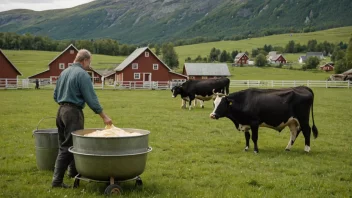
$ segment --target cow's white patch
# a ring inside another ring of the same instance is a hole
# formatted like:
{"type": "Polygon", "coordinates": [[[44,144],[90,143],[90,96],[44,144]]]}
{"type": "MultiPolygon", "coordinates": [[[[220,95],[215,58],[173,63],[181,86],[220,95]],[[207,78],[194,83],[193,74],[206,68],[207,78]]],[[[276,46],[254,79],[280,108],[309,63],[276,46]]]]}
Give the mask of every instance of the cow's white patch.
{"type": "Polygon", "coordinates": [[[181,102],[181,108],[185,109],[186,107],[186,101],[182,99],[181,102]]]}
{"type": "Polygon", "coordinates": [[[186,101],[189,101],[190,99],[188,96],[186,97],[181,98],[186,101]]]}
{"type": "Polygon", "coordinates": [[[300,125],[298,120],[296,118],[290,117],[285,124],[284,122],[282,123],[278,126],[272,126],[267,124],[263,122],[264,123],[260,124],[260,127],[265,127],[277,130],[278,131],[279,131],[283,130],[286,126],[295,125],[296,127],[300,127],[298,126],[300,125]]]}
{"type": "Polygon", "coordinates": [[[215,111],[216,111],[218,106],[219,106],[220,103],[222,98],[223,98],[223,96],[219,96],[217,95],[214,101],[214,107],[213,111],[210,115],[210,117],[214,119],[215,118],[214,114],[215,116],[215,111]]]}
{"type": "Polygon", "coordinates": [[[250,130],[250,126],[249,125],[245,125],[239,124],[238,130],[241,131],[245,132],[246,131],[250,130]]]}
{"type": "Polygon", "coordinates": [[[290,132],[291,132],[290,139],[286,148],[286,150],[290,150],[292,146],[296,139],[297,135],[298,127],[296,122],[291,122],[290,126],[289,124],[290,132]]]}
{"type": "Polygon", "coordinates": [[[305,145],[304,151],[306,152],[310,152],[310,146],[305,145]]]}

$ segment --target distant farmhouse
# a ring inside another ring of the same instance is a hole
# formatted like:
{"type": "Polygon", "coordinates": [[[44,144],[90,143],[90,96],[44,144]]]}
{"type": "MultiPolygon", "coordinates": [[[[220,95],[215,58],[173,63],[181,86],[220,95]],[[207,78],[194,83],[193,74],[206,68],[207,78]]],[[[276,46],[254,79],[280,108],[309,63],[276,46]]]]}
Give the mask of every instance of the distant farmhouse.
{"type": "Polygon", "coordinates": [[[310,57],[316,57],[320,59],[320,60],[324,59],[324,57],[323,52],[307,52],[305,56],[300,56],[298,60],[298,62],[302,64],[310,57]]]}
{"type": "MultiPolygon", "coordinates": [[[[50,79],[51,83],[56,83],[57,80],[62,71],[72,65],[76,56],[78,52],[78,49],[72,44],[71,44],[49,63],[49,68],[46,70],[37,74],[27,77],[30,79],[50,79]]],[[[100,74],[95,70],[91,67],[90,68],[86,70],[91,77],[93,83],[101,83],[101,79],[102,75],[100,74]]]]}
{"type": "Polygon", "coordinates": [[[228,67],[226,63],[185,63],[183,69],[183,75],[187,75],[189,79],[197,79],[195,80],[205,79],[216,78],[227,77],[231,76],[228,67]]]}
{"type": "Polygon", "coordinates": [[[267,61],[272,64],[286,64],[287,62],[288,61],[284,58],[283,54],[277,54],[277,52],[276,51],[273,51],[269,52],[269,53],[267,57],[267,61]]]}
{"type": "Polygon", "coordinates": [[[153,81],[170,81],[179,82],[187,80],[187,76],[177,73],[173,71],[147,47],[138,48],[132,53],[120,64],[112,71],[105,76],[105,81],[112,81],[117,82],[126,81],[130,81],[147,83],[153,81]]]}
{"type": "Polygon", "coordinates": [[[236,66],[241,65],[247,65],[249,60],[249,57],[244,53],[238,53],[235,58],[234,60],[234,64],[232,64],[236,66]]]}
{"type": "Polygon", "coordinates": [[[334,69],[334,63],[327,63],[325,64],[321,66],[320,65],[320,70],[327,71],[333,71],[334,69]]]}

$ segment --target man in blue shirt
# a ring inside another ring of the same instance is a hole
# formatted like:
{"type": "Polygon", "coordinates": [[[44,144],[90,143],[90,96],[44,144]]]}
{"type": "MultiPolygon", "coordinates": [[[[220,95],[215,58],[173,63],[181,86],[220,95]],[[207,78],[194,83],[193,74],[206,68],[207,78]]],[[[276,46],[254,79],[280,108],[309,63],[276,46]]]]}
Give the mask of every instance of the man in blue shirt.
{"type": "Polygon", "coordinates": [[[91,54],[88,50],[82,49],[78,53],[73,64],[62,72],[58,79],[54,93],[54,99],[60,106],[57,113],[56,124],[58,128],[59,140],[59,153],[56,160],[52,183],[52,187],[57,187],[68,188],[69,186],[63,183],[63,179],[66,170],[69,166],[69,176],[74,177],[77,173],[75,168],[73,154],[68,151],[69,147],[73,145],[71,132],[85,128],[84,127],[84,116],[82,110],[86,103],[95,113],[100,115],[106,125],[112,125],[112,121],[103,111],[93,87],[91,78],[85,69],[89,68],[91,61],[91,54]]]}

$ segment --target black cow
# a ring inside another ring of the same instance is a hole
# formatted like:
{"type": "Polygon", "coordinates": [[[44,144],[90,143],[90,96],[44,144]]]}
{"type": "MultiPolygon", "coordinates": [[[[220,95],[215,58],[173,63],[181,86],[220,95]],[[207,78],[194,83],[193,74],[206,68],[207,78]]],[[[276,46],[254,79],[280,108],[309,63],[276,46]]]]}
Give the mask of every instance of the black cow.
{"type": "Polygon", "coordinates": [[[312,118],[313,124],[312,129],[314,137],[317,138],[318,132],[314,122],[313,109],[314,94],[310,88],[303,86],[299,86],[301,87],[278,89],[259,89],[253,88],[233,93],[227,96],[222,96],[219,93],[214,101],[214,111],[210,114],[210,118],[214,119],[218,119],[222,117],[227,117],[233,122],[239,131],[244,131],[245,133],[246,144],[245,151],[249,149],[250,129],[252,132],[252,140],[254,144],[254,152],[257,153],[258,149],[257,143],[259,127],[266,127],[274,129],[280,132],[287,126],[290,128],[291,134],[290,140],[286,148],[287,152],[290,150],[300,132],[302,131],[305,139],[305,146],[304,150],[309,153],[310,149],[310,142],[311,128],[309,124],[310,107],[312,110],[312,118]]]}
{"type": "Polygon", "coordinates": [[[185,101],[189,101],[189,110],[191,110],[191,102],[196,99],[201,100],[201,107],[204,108],[204,106],[202,102],[207,101],[212,99],[214,95],[214,89],[216,93],[217,92],[227,94],[229,93],[229,89],[230,81],[228,78],[220,78],[218,79],[196,80],[189,80],[183,83],[182,85],[176,86],[171,89],[172,95],[172,97],[176,98],[178,94],[180,94],[182,99],[182,108],[185,108],[185,101]]]}

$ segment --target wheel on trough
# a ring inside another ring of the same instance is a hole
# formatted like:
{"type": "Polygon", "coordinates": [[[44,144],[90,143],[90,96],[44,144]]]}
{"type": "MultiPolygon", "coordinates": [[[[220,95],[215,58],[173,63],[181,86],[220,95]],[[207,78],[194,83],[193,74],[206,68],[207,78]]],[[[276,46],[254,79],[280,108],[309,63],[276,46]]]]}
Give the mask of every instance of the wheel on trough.
{"type": "Polygon", "coordinates": [[[135,186],[137,188],[141,188],[143,185],[142,179],[139,177],[136,179],[135,186]]]}
{"type": "Polygon", "coordinates": [[[78,188],[80,183],[80,180],[77,178],[75,178],[73,186],[73,188],[78,188]]]}
{"type": "Polygon", "coordinates": [[[122,193],[122,189],[119,185],[115,184],[112,184],[108,186],[105,190],[104,194],[107,195],[121,195],[122,193]]]}

